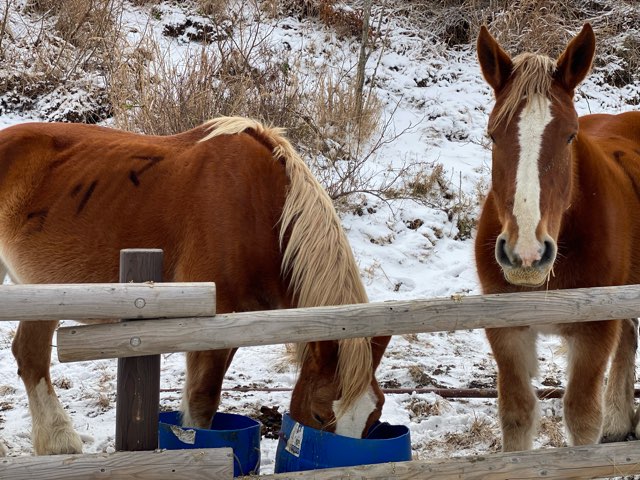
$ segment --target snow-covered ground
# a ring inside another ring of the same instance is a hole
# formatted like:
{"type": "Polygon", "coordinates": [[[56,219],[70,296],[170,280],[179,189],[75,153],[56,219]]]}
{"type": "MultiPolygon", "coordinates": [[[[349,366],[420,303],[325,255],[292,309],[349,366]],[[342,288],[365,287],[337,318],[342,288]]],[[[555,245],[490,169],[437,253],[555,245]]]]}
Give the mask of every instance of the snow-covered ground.
{"type": "MultiPolygon", "coordinates": [[[[490,153],[484,146],[484,132],[493,97],[481,77],[473,50],[447,51],[400,19],[390,19],[383,28],[393,30],[377,71],[379,95],[385,102],[385,114],[403,134],[380,149],[367,167],[382,174],[389,166],[400,168],[404,162],[442,163],[453,187],[472,199],[489,184],[490,153]]],[[[361,198],[363,209],[342,212],[342,219],[372,301],[427,298],[480,293],[474,265],[472,239],[457,240],[456,218],[449,220],[446,212],[407,200],[396,200],[388,203],[371,196],[361,198]]],[[[422,459],[495,452],[501,447],[495,399],[444,399],[433,393],[387,394],[382,420],[410,427],[414,458],[422,459]]],[[[383,387],[404,388],[435,387],[495,387],[495,367],[482,331],[467,331],[394,337],[378,370],[378,378],[383,387]]],[[[58,363],[54,354],[52,377],[64,405],[68,408],[77,430],[83,435],[86,452],[114,451],[116,362],[108,360],[66,364],[58,363]]],[[[31,454],[30,421],[24,388],[18,377],[10,346],[16,323],[0,323],[0,434],[12,456],[31,454]]],[[[240,349],[227,374],[224,386],[293,387],[297,375],[293,367],[284,362],[282,345],[240,349]]],[[[579,113],[619,112],[631,109],[640,97],[640,83],[619,89],[603,85],[595,74],[576,92],[579,113]]],[[[356,48],[342,48],[339,40],[310,20],[282,19],[272,22],[272,42],[287,42],[294,51],[318,44],[332,45],[355,64],[356,48]]],[[[287,410],[289,392],[224,392],[221,409],[258,417],[262,405],[287,410]]],[[[562,386],[564,358],[559,341],[545,337],[539,341],[540,375],[538,386],[562,386]]],[[[183,354],[163,355],[161,409],[177,409],[184,376],[183,354]]],[[[562,445],[564,439],[559,418],[562,413],[561,400],[546,400],[540,404],[545,418],[535,446],[539,447],[562,445]]],[[[265,438],[262,442],[262,473],[273,472],[276,440],[265,438]]],[[[128,11],[124,21],[134,27],[147,23],[148,11],[141,7],[128,11]]],[[[31,117],[7,115],[0,117],[3,126],[38,118],[35,112],[31,117]]],[[[367,69],[372,73],[378,59],[374,51],[367,69]]]]}

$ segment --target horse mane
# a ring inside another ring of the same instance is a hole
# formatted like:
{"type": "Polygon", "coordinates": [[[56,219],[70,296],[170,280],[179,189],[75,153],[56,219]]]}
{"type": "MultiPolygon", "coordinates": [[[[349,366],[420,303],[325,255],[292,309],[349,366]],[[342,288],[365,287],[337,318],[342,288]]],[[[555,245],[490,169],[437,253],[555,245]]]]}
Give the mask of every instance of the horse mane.
{"type": "Polygon", "coordinates": [[[556,69],[556,61],[546,56],[532,53],[524,53],[517,56],[513,59],[512,76],[513,80],[502,102],[492,116],[489,131],[493,130],[503,122],[509,123],[512,119],[523,98],[529,102],[537,96],[549,97],[554,73],[556,69]]]}
{"type": "MultiPolygon", "coordinates": [[[[284,163],[290,185],[281,216],[279,236],[281,247],[286,243],[283,255],[282,269],[283,277],[290,277],[290,288],[298,307],[306,307],[364,303],[369,301],[360,277],[359,269],[332,202],[328,195],[291,144],[284,136],[284,129],[266,127],[255,120],[239,117],[220,117],[204,123],[210,132],[200,141],[205,141],[217,136],[247,132],[270,149],[274,157],[284,163]]],[[[338,417],[357,401],[370,386],[370,376],[373,362],[370,339],[365,338],[339,340],[337,373],[338,386],[342,393],[338,417]]],[[[297,347],[297,357],[300,363],[308,352],[307,347],[297,347]]]]}

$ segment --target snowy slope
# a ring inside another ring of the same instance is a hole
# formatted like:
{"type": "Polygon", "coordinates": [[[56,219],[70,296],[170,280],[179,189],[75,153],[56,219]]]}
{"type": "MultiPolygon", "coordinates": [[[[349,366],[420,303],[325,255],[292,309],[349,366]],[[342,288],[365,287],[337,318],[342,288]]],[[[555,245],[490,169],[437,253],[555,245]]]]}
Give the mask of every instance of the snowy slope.
{"type": "MultiPolygon", "coordinates": [[[[489,181],[490,153],[483,145],[487,118],[492,102],[491,91],[482,79],[472,50],[446,51],[399,19],[389,19],[383,27],[391,31],[377,71],[379,96],[385,100],[385,114],[403,134],[379,150],[368,167],[381,175],[389,168],[401,168],[403,162],[442,163],[453,188],[476,200],[478,191],[486,190],[489,181]]],[[[407,200],[396,200],[386,203],[373,196],[359,198],[363,209],[342,211],[342,218],[371,300],[411,299],[480,293],[474,266],[472,239],[458,240],[455,219],[449,220],[446,212],[407,200]]],[[[494,452],[500,448],[499,428],[496,421],[496,405],[493,399],[446,400],[434,394],[388,394],[382,420],[409,425],[415,459],[494,452]]],[[[445,387],[495,387],[495,368],[482,331],[410,335],[393,339],[377,374],[381,385],[394,388],[445,387]]],[[[63,403],[68,408],[77,430],[84,436],[86,452],[113,451],[115,414],[116,362],[107,360],[60,365],[54,357],[52,375],[63,403]]],[[[18,377],[9,346],[17,324],[0,323],[0,433],[12,456],[31,454],[29,415],[24,389],[18,377]]],[[[283,346],[240,349],[228,373],[224,386],[293,387],[296,371],[283,360],[283,346]]],[[[356,48],[340,48],[340,41],[309,20],[283,19],[272,23],[272,42],[289,44],[292,50],[320,51],[309,47],[313,44],[334,45],[350,62],[356,62],[356,48]]],[[[616,112],[632,109],[631,99],[639,98],[640,84],[618,89],[601,85],[596,74],[584,83],[577,96],[579,113],[616,112]]],[[[261,406],[288,408],[288,392],[224,392],[222,410],[257,416],[261,406]]],[[[163,409],[177,409],[184,375],[182,354],[163,355],[161,400],[163,409]]],[[[563,354],[558,340],[544,338],[539,343],[539,357],[541,361],[539,385],[563,385],[563,354]]],[[[559,400],[546,400],[541,407],[550,420],[545,421],[535,444],[540,447],[562,444],[563,436],[558,419],[563,410],[559,400]]],[[[148,10],[141,6],[129,9],[124,17],[132,32],[149,21],[148,10]]],[[[272,472],[276,439],[262,440],[262,473],[272,472]]],[[[35,112],[28,117],[0,116],[2,126],[39,118],[35,112]]],[[[160,29],[162,23],[184,14],[167,6],[165,16],[150,25],[160,29]]],[[[367,69],[372,72],[379,57],[374,52],[367,69]]],[[[172,45],[178,57],[185,47],[177,42],[172,45]]],[[[315,61],[327,61],[320,56],[315,61]]]]}

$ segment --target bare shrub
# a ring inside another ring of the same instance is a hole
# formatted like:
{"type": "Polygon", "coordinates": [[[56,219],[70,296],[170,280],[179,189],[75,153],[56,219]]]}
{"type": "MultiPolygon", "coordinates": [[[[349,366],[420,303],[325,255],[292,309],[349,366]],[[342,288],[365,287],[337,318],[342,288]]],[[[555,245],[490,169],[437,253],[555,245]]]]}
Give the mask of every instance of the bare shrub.
{"type": "Polygon", "coordinates": [[[197,0],[199,11],[204,15],[214,17],[221,17],[228,7],[228,0],[197,0]]]}
{"type": "Polygon", "coordinates": [[[53,16],[55,29],[63,40],[83,49],[97,49],[102,50],[106,47],[113,47],[112,43],[105,46],[104,42],[117,36],[114,31],[119,29],[119,19],[123,6],[122,0],[67,0],[63,1],[47,0],[33,0],[27,4],[27,11],[38,13],[48,17],[53,16]]]}
{"type": "MultiPolygon", "coordinates": [[[[114,111],[115,124],[121,128],[155,134],[171,134],[191,128],[214,116],[225,115],[241,115],[256,118],[266,123],[286,128],[291,139],[302,147],[332,196],[337,199],[365,189],[370,178],[355,178],[372,152],[362,154],[366,142],[380,132],[381,103],[372,92],[358,92],[351,64],[339,68],[324,66],[310,74],[301,54],[288,59],[269,44],[269,33],[255,23],[247,23],[243,15],[228,11],[229,24],[207,44],[194,47],[178,62],[149,34],[138,44],[122,51],[123,60],[109,73],[109,89],[114,111]]],[[[379,148],[386,140],[380,137],[372,148],[379,148]]],[[[238,5],[244,10],[252,5],[249,1],[238,5]]]]}
{"type": "Polygon", "coordinates": [[[325,25],[334,29],[338,35],[346,37],[352,36],[356,37],[361,34],[364,24],[365,19],[361,10],[356,10],[336,5],[335,0],[320,0],[318,17],[325,25]]]}
{"type": "Polygon", "coordinates": [[[114,68],[109,74],[108,79],[109,93],[114,112],[114,124],[119,128],[159,135],[179,133],[200,124],[208,118],[215,116],[214,110],[218,95],[211,83],[217,70],[217,65],[204,49],[193,55],[189,55],[189,61],[183,65],[175,64],[169,56],[169,52],[159,50],[159,45],[147,39],[129,52],[123,52],[125,60],[114,68]]]}
{"type": "MultiPolygon", "coordinates": [[[[375,93],[375,70],[364,89],[364,73],[356,75],[356,65],[346,62],[338,66],[334,60],[318,66],[302,51],[293,54],[277,50],[269,40],[270,31],[255,20],[260,12],[253,0],[241,0],[236,3],[229,3],[223,26],[211,18],[202,29],[211,32],[198,46],[191,45],[178,61],[149,33],[138,44],[122,47],[122,61],[113,66],[108,76],[109,94],[114,112],[114,124],[120,128],[154,134],[173,134],[189,129],[210,118],[222,115],[240,115],[255,118],[267,124],[286,128],[289,137],[299,148],[322,184],[338,205],[348,205],[356,193],[371,194],[383,199],[392,198],[402,189],[405,178],[419,166],[408,163],[400,167],[383,166],[372,168],[371,161],[380,149],[396,140],[403,132],[395,132],[393,124],[393,112],[384,116],[382,103],[375,93]]],[[[164,34],[181,35],[182,26],[177,24],[164,34]]],[[[371,52],[372,44],[360,52],[365,61],[371,52]]],[[[328,45],[328,58],[332,56],[328,45]]]]}
{"type": "Polygon", "coordinates": [[[348,2],[339,2],[336,0],[266,0],[262,8],[272,17],[277,18],[281,16],[296,16],[300,18],[316,18],[323,24],[332,29],[341,37],[360,37],[363,28],[364,18],[363,11],[358,8],[354,8],[345,4],[348,2]]]}
{"type": "Polygon", "coordinates": [[[592,24],[598,37],[598,53],[595,65],[604,72],[606,81],[617,86],[622,86],[640,78],[637,38],[640,34],[640,4],[634,0],[594,0],[590,1],[576,0],[517,0],[506,2],[502,0],[433,0],[424,2],[415,0],[400,2],[396,0],[395,12],[410,17],[414,23],[422,24],[425,31],[452,46],[473,44],[481,24],[486,24],[499,42],[513,54],[527,51],[546,54],[553,57],[559,55],[569,39],[587,22],[592,24]]]}
{"type": "Polygon", "coordinates": [[[2,36],[2,55],[5,67],[0,83],[0,112],[35,110],[46,120],[97,122],[109,116],[110,109],[102,92],[101,71],[110,62],[112,48],[120,34],[118,26],[121,14],[122,0],[106,0],[95,2],[75,0],[68,2],[47,2],[43,0],[29,3],[23,10],[17,1],[6,0],[4,4],[2,36]],[[11,35],[12,28],[20,29],[20,35],[11,35]]]}

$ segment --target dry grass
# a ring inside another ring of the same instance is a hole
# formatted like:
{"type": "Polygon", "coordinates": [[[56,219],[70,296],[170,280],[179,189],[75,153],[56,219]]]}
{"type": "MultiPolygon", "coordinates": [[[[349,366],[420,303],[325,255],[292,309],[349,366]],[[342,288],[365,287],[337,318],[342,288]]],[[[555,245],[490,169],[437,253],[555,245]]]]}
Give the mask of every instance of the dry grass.
{"type": "Polygon", "coordinates": [[[96,122],[108,117],[110,110],[97,79],[114,58],[111,53],[120,35],[119,25],[123,0],[104,0],[93,2],[86,0],[74,0],[67,2],[31,1],[23,11],[16,1],[7,0],[3,6],[3,25],[0,31],[1,53],[5,67],[0,82],[0,112],[35,110],[48,120],[96,122]],[[16,27],[20,29],[21,35],[14,35],[11,30],[16,27]],[[69,102],[73,102],[75,109],[70,108],[69,102]]]}
{"type": "Polygon", "coordinates": [[[190,129],[217,115],[220,111],[221,98],[225,98],[211,85],[219,66],[214,57],[203,48],[188,57],[188,61],[182,65],[174,62],[167,51],[161,51],[159,45],[148,37],[129,52],[123,52],[125,60],[114,66],[108,77],[109,96],[113,106],[115,126],[127,130],[159,135],[176,133],[190,129]]]}
{"type": "MultiPolygon", "coordinates": [[[[249,23],[242,10],[252,7],[248,1],[238,5],[241,11],[228,12],[229,23],[210,37],[210,43],[194,44],[189,52],[180,59],[176,59],[148,33],[137,45],[123,47],[121,52],[122,60],[111,71],[108,79],[109,91],[114,110],[115,125],[125,129],[155,134],[171,134],[189,129],[208,119],[222,115],[239,115],[255,118],[266,123],[288,128],[294,133],[300,95],[297,89],[296,78],[285,58],[279,55],[268,41],[269,33],[260,29],[259,24],[249,23]]],[[[207,28],[216,29],[211,23],[207,28]]]]}
{"type": "MultiPolygon", "coordinates": [[[[109,95],[113,106],[115,125],[120,128],[152,134],[172,134],[189,129],[212,117],[223,115],[240,115],[255,118],[265,123],[285,128],[290,139],[303,150],[317,176],[333,198],[344,198],[370,188],[371,179],[361,174],[366,161],[386,140],[382,137],[385,125],[380,123],[382,104],[372,91],[359,92],[356,85],[353,65],[326,64],[318,68],[309,62],[304,52],[287,56],[278,52],[269,41],[269,32],[261,29],[254,16],[247,18],[246,11],[260,12],[250,0],[233,5],[241,11],[226,11],[228,22],[223,30],[210,37],[210,42],[194,47],[179,63],[149,34],[136,45],[124,46],[119,54],[122,60],[113,66],[108,76],[109,95]]],[[[181,31],[180,24],[172,29],[181,31]]]]}
{"type": "Polygon", "coordinates": [[[413,381],[417,387],[427,387],[425,386],[440,388],[446,387],[439,382],[435,378],[425,371],[423,367],[419,365],[412,365],[408,367],[408,372],[409,376],[413,381]]]}
{"type": "Polygon", "coordinates": [[[456,450],[471,448],[482,442],[492,445],[496,445],[498,442],[498,438],[490,422],[483,418],[481,419],[476,417],[469,426],[466,432],[462,433],[445,433],[445,439],[447,444],[456,450]]]}
{"type": "MultiPolygon", "coordinates": [[[[41,31],[31,31],[29,55],[16,56],[17,44],[4,23],[0,28],[0,51],[9,70],[0,80],[1,112],[34,109],[43,97],[70,98],[87,89],[86,110],[73,112],[58,100],[44,102],[47,110],[43,115],[49,120],[96,122],[113,115],[116,127],[153,134],[170,134],[189,129],[212,117],[223,115],[244,115],[287,129],[289,137],[309,160],[313,170],[337,204],[351,208],[356,194],[370,194],[385,199],[410,198],[447,212],[450,221],[458,227],[457,239],[469,238],[474,228],[478,199],[462,197],[455,181],[446,177],[442,165],[409,164],[392,171],[372,171],[367,167],[377,151],[403,134],[392,134],[393,116],[382,118],[383,106],[372,87],[361,91],[356,79],[355,64],[340,64],[330,52],[321,68],[306,60],[307,51],[294,54],[278,51],[270,42],[269,31],[259,27],[260,15],[314,17],[346,42],[359,41],[365,16],[353,4],[331,0],[202,0],[189,3],[204,18],[200,35],[183,61],[178,62],[148,34],[136,45],[125,45],[119,33],[123,0],[30,0],[26,12],[41,31]],[[105,77],[106,88],[93,84],[88,71],[105,77]]],[[[560,0],[453,0],[409,1],[388,0],[377,7],[375,24],[387,14],[406,17],[452,46],[473,44],[479,26],[484,22],[511,53],[527,50],[555,54],[586,20],[593,23],[599,36],[599,64],[607,81],[620,87],[640,77],[639,7],[629,0],[560,0]]],[[[136,5],[148,5],[151,15],[161,15],[159,0],[133,0],[136,5]]],[[[376,36],[375,31],[365,49],[384,48],[384,40],[376,36]]],[[[367,85],[375,85],[375,73],[368,72],[367,85]]],[[[175,34],[188,31],[188,25],[176,25],[175,34]]],[[[17,8],[13,0],[5,4],[17,8]]]]}
{"type": "Polygon", "coordinates": [[[292,16],[302,18],[316,18],[327,27],[335,31],[337,35],[344,38],[355,37],[360,37],[363,28],[364,20],[364,16],[362,10],[356,7],[354,2],[340,2],[336,0],[266,0],[261,7],[268,13],[270,17],[277,18],[283,16],[292,16]]]}
{"type": "Polygon", "coordinates": [[[598,39],[598,47],[595,62],[596,68],[606,67],[609,71],[612,63],[619,67],[609,72],[605,79],[608,83],[618,86],[625,85],[639,78],[640,53],[637,48],[640,20],[640,9],[638,3],[627,1],[596,0],[588,2],[577,0],[554,1],[550,0],[519,0],[515,9],[504,12],[496,17],[490,24],[492,31],[496,32],[497,37],[514,52],[528,51],[537,52],[557,57],[570,39],[577,33],[584,23],[588,22],[593,25],[598,39]]]}
{"type": "Polygon", "coordinates": [[[554,447],[559,447],[566,446],[563,431],[563,426],[561,417],[557,416],[543,416],[540,421],[539,431],[541,435],[547,437],[547,445],[554,447]]]}
{"type": "Polygon", "coordinates": [[[69,378],[65,377],[62,377],[55,379],[52,383],[56,388],[66,390],[72,388],[73,384],[71,380],[69,378]]]}
{"type": "Polygon", "coordinates": [[[6,396],[13,395],[17,392],[16,388],[10,385],[0,385],[0,396],[2,397],[6,396]]]}
{"type": "Polygon", "coordinates": [[[598,52],[595,65],[604,71],[607,82],[617,86],[625,85],[640,78],[640,52],[637,39],[640,34],[640,4],[634,0],[512,0],[434,0],[423,2],[414,1],[404,2],[396,1],[395,11],[410,18],[414,24],[421,24],[425,32],[438,38],[454,48],[474,43],[480,25],[485,24],[502,45],[513,55],[526,51],[546,54],[554,57],[559,55],[569,39],[573,37],[586,22],[592,23],[598,38],[598,52]]]}
{"type": "Polygon", "coordinates": [[[426,418],[434,416],[439,416],[451,410],[451,408],[447,401],[439,398],[435,402],[431,402],[419,397],[412,397],[407,408],[412,421],[419,421],[426,418]]]}

